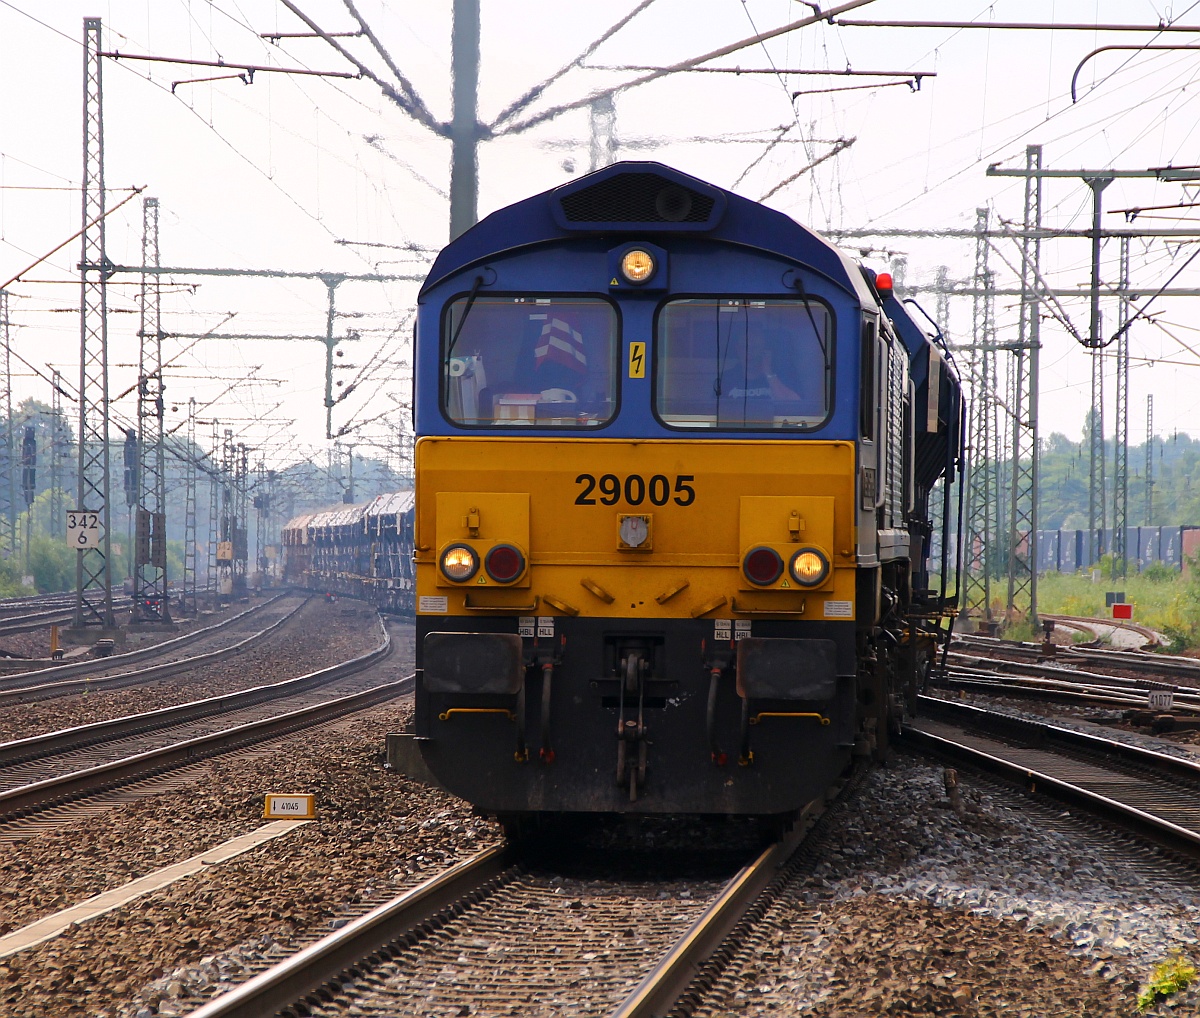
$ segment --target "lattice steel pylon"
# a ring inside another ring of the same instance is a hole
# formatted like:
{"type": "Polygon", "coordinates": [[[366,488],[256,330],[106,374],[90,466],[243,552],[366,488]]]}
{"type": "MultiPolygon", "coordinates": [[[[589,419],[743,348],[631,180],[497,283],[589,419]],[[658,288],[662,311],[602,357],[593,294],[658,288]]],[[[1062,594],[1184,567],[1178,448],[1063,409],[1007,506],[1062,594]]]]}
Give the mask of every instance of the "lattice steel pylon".
{"type": "Polygon", "coordinates": [[[3,433],[0,437],[0,468],[4,472],[0,477],[0,556],[15,558],[17,553],[17,516],[16,465],[11,385],[11,324],[8,292],[0,289],[0,328],[3,338],[4,376],[0,390],[0,417],[3,421],[3,433]]]}
{"type": "Polygon", "coordinates": [[[194,615],[198,612],[197,593],[197,488],[196,402],[194,397],[189,397],[187,428],[187,455],[185,461],[184,561],[180,607],[184,614],[194,615]]]}
{"type": "Polygon", "coordinates": [[[1018,341],[1012,366],[1012,459],[1009,518],[1007,606],[1010,616],[1020,611],[1019,602],[1026,602],[1029,620],[1037,626],[1038,500],[1039,442],[1038,423],[1040,328],[1038,281],[1040,273],[1041,185],[1041,145],[1027,146],[1027,169],[1032,172],[1025,179],[1024,227],[1021,242],[1021,298],[1018,327],[1018,341]]]}
{"type": "Polygon", "coordinates": [[[221,486],[221,501],[217,559],[217,569],[219,577],[217,591],[219,596],[230,596],[234,594],[234,569],[236,518],[234,487],[234,478],[236,467],[236,450],[231,429],[225,429],[221,446],[220,474],[221,486]]]}
{"type": "Polygon", "coordinates": [[[618,145],[616,130],[617,120],[614,97],[610,94],[593,99],[589,106],[589,172],[593,172],[613,163],[618,145]]]}
{"type": "Polygon", "coordinates": [[[1088,418],[1089,462],[1089,531],[1086,546],[1088,557],[1087,569],[1095,566],[1105,552],[1106,508],[1105,454],[1104,391],[1104,349],[1098,346],[1091,349],[1091,401],[1088,418]]]}
{"type": "Polygon", "coordinates": [[[950,333],[949,321],[950,307],[950,285],[947,266],[943,265],[937,267],[936,280],[936,290],[935,321],[939,330],[947,337],[950,333]]]}
{"type": "Polygon", "coordinates": [[[1146,423],[1145,464],[1145,516],[1144,525],[1153,527],[1153,490],[1154,486],[1153,453],[1154,438],[1153,423],[1153,394],[1147,394],[1146,423]]]}
{"type": "MultiPolygon", "coordinates": [[[[160,276],[143,272],[139,292],[140,346],[137,411],[138,423],[139,486],[134,554],[134,622],[171,622],[167,585],[166,479],[164,441],[164,400],[160,276]]],[[[143,198],[142,266],[160,266],[159,233],[159,205],[156,197],[143,198]]]]}
{"type": "Polygon", "coordinates": [[[207,588],[210,599],[210,608],[215,609],[220,595],[218,545],[221,540],[221,496],[223,488],[221,477],[221,469],[223,461],[219,455],[221,441],[218,421],[214,419],[213,424],[210,482],[210,500],[208,534],[208,543],[207,588]]]}
{"type": "MultiPolygon", "coordinates": [[[[233,545],[233,556],[231,572],[233,594],[237,597],[245,595],[247,588],[247,569],[249,553],[248,541],[248,449],[244,443],[238,443],[232,450],[232,468],[231,472],[233,497],[231,530],[233,545]]],[[[231,436],[233,432],[227,432],[227,436],[231,436]]]]}
{"type": "Polygon", "coordinates": [[[49,532],[53,540],[62,539],[65,533],[64,508],[64,496],[62,472],[62,459],[66,452],[63,431],[64,420],[62,400],[62,376],[58,370],[53,370],[51,381],[51,408],[52,412],[51,429],[50,462],[49,532]]]}
{"type": "Polygon", "coordinates": [[[993,572],[996,464],[993,446],[995,404],[991,274],[988,268],[988,209],[977,209],[976,229],[975,290],[973,317],[973,338],[968,365],[972,394],[968,439],[970,451],[966,474],[966,547],[963,559],[964,571],[965,613],[991,622],[991,578],[993,572]]]}
{"type": "Polygon", "coordinates": [[[260,574],[260,583],[265,581],[267,569],[265,550],[267,542],[267,536],[269,496],[267,492],[267,471],[264,459],[261,455],[255,469],[255,479],[254,486],[256,490],[252,503],[255,513],[254,570],[260,574]]]}
{"type": "MultiPolygon", "coordinates": [[[[1128,553],[1127,538],[1128,516],[1128,438],[1129,416],[1129,339],[1127,325],[1130,316],[1128,298],[1122,297],[1119,303],[1116,360],[1117,364],[1114,441],[1112,578],[1117,579],[1127,577],[1128,553]]],[[[1130,284],[1129,259],[1129,237],[1121,237],[1120,242],[1120,284],[1122,291],[1127,291],[1130,284]]]]}
{"type": "Polygon", "coordinates": [[[102,98],[101,19],[84,18],[84,83],[81,283],[81,321],[77,505],[73,514],[77,559],[74,625],[114,627],[111,586],[111,556],[107,334],[107,281],[113,270],[105,246],[105,197],[102,98]]]}

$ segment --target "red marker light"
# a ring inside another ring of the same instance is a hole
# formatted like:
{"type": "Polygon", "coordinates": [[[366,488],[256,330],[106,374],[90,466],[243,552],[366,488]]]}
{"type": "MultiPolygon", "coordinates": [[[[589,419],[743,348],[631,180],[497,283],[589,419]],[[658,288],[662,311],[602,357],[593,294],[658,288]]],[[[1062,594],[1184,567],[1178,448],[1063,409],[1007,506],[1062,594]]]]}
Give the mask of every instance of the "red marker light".
{"type": "Polygon", "coordinates": [[[508,583],[518,578],[525,568],[525,558],[518,549],[511,545],[501,544],[490,549],[485,557],[484,563],[486,572],[495,581],[501,583],[508,583]]]}
{"type": "Polygon", "coordinates": [[[743,570],[748,579],[757,586],[767,586],[776,582],[783,573],[783,561],[779,554],[770,547],[760,546],[750,550],[745,556],[743,562],[743,570]]]}
{"type": "Polygon", "coordinates": [[[891,292],[893,289],[893,279],[891,274],[886,272],[881,272],[876,277],[876,289],[881,292],[891,292]]]}

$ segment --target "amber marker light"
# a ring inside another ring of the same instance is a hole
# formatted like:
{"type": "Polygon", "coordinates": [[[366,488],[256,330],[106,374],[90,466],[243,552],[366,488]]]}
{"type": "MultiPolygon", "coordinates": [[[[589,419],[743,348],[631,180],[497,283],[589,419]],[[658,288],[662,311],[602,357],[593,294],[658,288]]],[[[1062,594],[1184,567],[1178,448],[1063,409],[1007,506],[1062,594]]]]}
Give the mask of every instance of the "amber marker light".
{"type": "Polygon", "coordinates": [[[829,560],[819,551],[812,548],[802,548],[793,555],[790,562],[790,571],[793,578],[800,585],[806,587],[814,587],[824,582],[829,573],[829,560]]]}
{"type": "Polygon", "coordinates": [[[440,567],[444,575],[449,579],[456,582],[464,582],[471,579],[479,569],[479,559],[477,553],[470,546],[458,544],[448,547],[442,554],[440,561],[440,567]]]}
{"type": "Polygon", "coordinates": [[[621,261],[621,273],[630,283],[637,284],[645,283],[654,273],[656,266],[655,260],[649,252],[641,249],[632,249],[624,254],[621,261]]]}

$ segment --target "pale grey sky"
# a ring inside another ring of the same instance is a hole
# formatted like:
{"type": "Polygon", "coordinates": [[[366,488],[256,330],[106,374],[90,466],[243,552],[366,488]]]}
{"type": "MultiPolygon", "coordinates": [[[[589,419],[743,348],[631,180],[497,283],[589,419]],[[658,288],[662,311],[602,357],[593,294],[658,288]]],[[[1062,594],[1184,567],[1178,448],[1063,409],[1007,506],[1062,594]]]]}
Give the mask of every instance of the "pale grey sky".
{"type": "MultiPolygon", "coordinates": [[[[741,50],[708,66],[777,69],[772,75],[676,74],[617,94],[617,132],[623,157],[658,159],[757,200],[842,138],[854,143],[771,196],[767,203],[816,228],[970,228],[981,206],[998,218],[1020,221],[1022,182],[984,176],[988,163],[1022,166],[1026,144],[1042,144],[1048,167],[1137,169],[1198,163],[1198,52],[1110,51],[1088,61],[1080,75],[1078,103],[1069,95],[1072,72],[1093,49],[1109,44],[1200,44],[1198,34],[837,27],[822,23],[741,50]],[[885,79],[799,76],[788,69],[847,69],[934,72],[916,92],[885,79]],[[872,86],[791,98],[792,91],[872,86]]],[[[449,146],[382,95],[373,81],[258,74],[252,82],[171,83],[232,72],[110,59],[104,69],[107,184],[112,189],[143,185],[162,202],[161,247],[164,264],[421,275],[429,255],[382,245],[435,249],[446,241],[449,146]]],[[[0,282],[80,229],[82,18],[102,16],[107,48],[136,53],[347,71],[348,63],[321,40],[263,41],[260,33],[303,31],[301,22],[276,0],[109,0],[105,3],[0,1],[0,282]]],[[[274,412],[296,423],[272,440],[279,463],[323,447],[323,349],[318,343],[207,340],[180,357],[168,394],[177,405],[209,400],[256,366],[262,382],[239,384],[208,413],[230,421],[274,412]]],[[[527,108],[534,115],[639,76],[610,67],[672,64],[802,18],[810,8],[793,0],[656,0],[527,108]]],[[[575,58],[639,2],[597,5],[484,0],[480,118],[489,123],[515,99],[575,58]]],[[[335,408],[335,427],[364,420],[356,438],[383,441],[409,386],[404,374],[416,282],[346,283],[338,290],[339,332],[355,330],[364,338],[346,345],[344,381],[362,375],[353,396],[335,408]]],[[[165,328],[179,333],[219,332],[311,335],[324,332],[325,288],[317,281],[189,278],[163,296],[165,328]]],[[[1200,303],[1183,298],[1155,302],[1156,321],[1132,332],[1131,442],[1144,439],[1145,394],[1154,392],[1156,429],[1200,431],[1200,303]]],[[[481,146],[480,214],[587,171],[588,115],[580,109],[481,146]]],[[[846,18],[1157,24],[1163,17],[1200,26],[1200,11],[1135,0],[998,0],[992,5],[874,0],[846,18]]],[[[11,286],[14,349],[40,368],[50,363],[74,378],[78,353],[77,243],[11,286]]],[[[449,117],[450,1],[417,5],[361,0],[356,7],[437,119],[449,117]]],[[[1078,436],[1090,395],[1089,360],[1061,325],[1044,324],[1042,427],[1078,436]]],[[[909,282],[931,283],[942,263],[960,280],[973,271],[973,241],[891,239],[877,246],[907,256],[909,282]]],[[[136,285],[112,288],[112,391],[123,391],[135,375],[136,285]]],[[[1133,245],[1133,283],[1152,293],[1185,262],[1196,245],[1137,240],[1133,245]]],[[[1043,199],[1047,226],[1083,228],[1090,224],[1090,193],[1082,181],[1048,180],[1043,199]]],[[[1104,194],[1109,209],[1190,202],[1197,189],[1149,180],[1117,180],[1104,194]]],[[[1056,287],[1087,288],[1089,242],[1065,239],[1044,246],[1044,269],[1056,287]]],[[[109,217],[111,259],[135,265],[141,256],[141,196],[109,217]]],[[[344,0],[296,0],[297,6],[329,32],[355,26],[344,0]]],[[[1195,209],[1144,213],[1135,226],[1187,227],[1195,209]]],[[[951,307],[952,338],[970,340],[971,300],[956,297],[951,307]]],[[[990,259],[1001,285],[1011,284],[1017,248],[1001,243],[990,259]]],[[[395,80],[365,39],[348,39],[345,45],[383,78],[395,80]]],[[[1012,299],[997,304],[1000,338],[1016,337],[1012,299]]],[[[1064,299],[1065,314],[1086,331],[1087,300],[1064,299]]],[[[17,395],[47,396],[44,382],[18,377],[17,395]]],[[[1104,247],[1104,279],[1116,279],[1116,242],[1104,247]]],[[[1200,258],[1174,285],[1200,286],[1200,258]]],[[[175,357],[190,340],[169,340],[163,356],[175,357]]],[[[885,268],[887,253],[874,251],[867,263],[885,268]]],[[[252,445],[271,432],[258,427],[246,433],[252,445]]],[[[1105,226],[1121,226],[1126,217],[1106,214],[1105,226]]]]}

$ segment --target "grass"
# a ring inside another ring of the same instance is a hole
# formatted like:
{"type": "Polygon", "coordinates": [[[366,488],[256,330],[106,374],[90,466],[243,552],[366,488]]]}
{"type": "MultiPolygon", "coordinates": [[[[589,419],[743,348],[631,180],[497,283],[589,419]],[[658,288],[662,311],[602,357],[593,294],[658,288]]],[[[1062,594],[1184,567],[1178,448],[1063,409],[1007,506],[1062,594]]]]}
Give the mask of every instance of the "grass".
{"type": "MultiPolygon", "coordinates": [[[[1109,569],[1096,569],[1094,581],[1091,574],[1042,574],[1038,580],[1038,612],[1098,618],[1111,618],[1111,610],[1106,604],[1106,592],[1124,591],[1126,602],[1134,605],[1134,622],[1164,634],[1170,642],[1166,649],[1172,652],[1200,648],[1200,563],[1194,563],[1189,578],[1167,567],[1153,566],[1140,574],[1132,574],[1125,579],[1113,580],[1109,569]]],[[[1043,638],[1041,629],[1034,630],[1023,616],[1027,606],[1018,604],[1018,614],[1003,632],[1006,638],[1037,642],[1043,638]]],[[[1004,617],[1003,598],[998,592],[1004,583],[998,580],[993,583],[992,609],[994,619],[1004,617]]],[[[1081,634],[1077,639],[1086,641],[1089,637],[1081,634]]]]}
{"type": "Polygon", "coordinates": [[[1200,570],[1193,570],[1192,577],[1186,578],[1177,573],[1164,571],[1131,576],[1119,581],[1100,574],[1094,582],[1089,574],[1044,574],[1038,581],[1038,611],[1061,614],[1102,618],[1111,616],[1111,609],[1106,606],[1105,593],[1111,591],[1124,591],[1126,602],[1134,605],[1133,621],[1165,634],[1171,639],[1173,651],[1200,646],[1200,570]]]}
{"type": "Polygon", "coordinates": [[[1197,977],[1197,968],[1180,953],[1176,953],[1155,966],[1145,989],[1139,994],[1137,1004],[1139,1014],[1146,1012],[1160,1001],[1189,986],[1197,977]]]}

